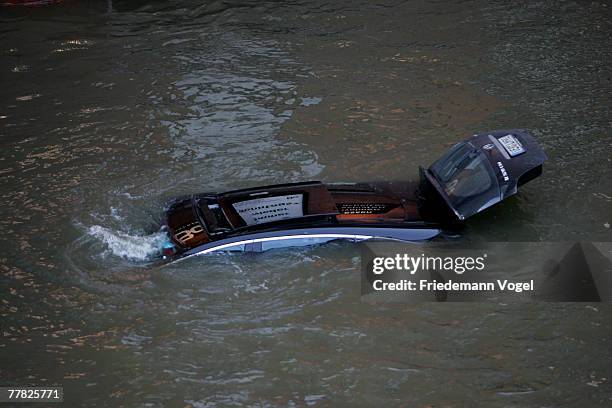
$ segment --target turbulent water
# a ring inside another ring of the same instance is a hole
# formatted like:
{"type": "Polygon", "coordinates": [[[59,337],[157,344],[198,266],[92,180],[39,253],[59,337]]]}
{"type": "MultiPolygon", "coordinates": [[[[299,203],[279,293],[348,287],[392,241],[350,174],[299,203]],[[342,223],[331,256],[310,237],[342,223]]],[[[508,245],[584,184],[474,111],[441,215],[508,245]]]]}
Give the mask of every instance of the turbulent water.
{"type": "Polygon", "coordinates": [[[359,246],[334,243],[316,248],[256,255],[212,255],[157,271],[151,266],[163,237],[158,230],[165,201],[175,195],[311,179],[333,181],[414,178],[419,164],[428,164],[465,135],[491,128],[531,128],[550,158],[543,177],[521,189],[521,194],[469,221],[460,239],[468,241],[610,241],[612,217],[612,70],[612,6],[608,2],[404,1],[215,1],[211,2],[73,1],[33,8],[0,8],[0,192],[3,204],[0,208],[0,290],[0,385],[63,385],[66,403],[82,406],[314,406],[345,405],[579,407],[612,405],[610,307],[602,304],[371,304],[360,301],[359,246]]]}

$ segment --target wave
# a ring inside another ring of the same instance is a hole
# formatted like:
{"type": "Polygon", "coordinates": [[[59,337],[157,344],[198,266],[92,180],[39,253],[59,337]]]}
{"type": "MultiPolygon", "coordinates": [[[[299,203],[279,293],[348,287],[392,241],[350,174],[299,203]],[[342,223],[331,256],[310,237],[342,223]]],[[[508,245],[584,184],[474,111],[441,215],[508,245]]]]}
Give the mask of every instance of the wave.
{"type": "Polygon", "coordinates": [[[112,254],[121,258],[133,261],[147,261],[159,255],[161,246],[167,238],[166,234],[160,231],[156,233],[147,235],[131,235],[125,232],[117,231],[97,225],[92,225],[88,230],[89,235],[93,236],[104,243],[112,254]]]}

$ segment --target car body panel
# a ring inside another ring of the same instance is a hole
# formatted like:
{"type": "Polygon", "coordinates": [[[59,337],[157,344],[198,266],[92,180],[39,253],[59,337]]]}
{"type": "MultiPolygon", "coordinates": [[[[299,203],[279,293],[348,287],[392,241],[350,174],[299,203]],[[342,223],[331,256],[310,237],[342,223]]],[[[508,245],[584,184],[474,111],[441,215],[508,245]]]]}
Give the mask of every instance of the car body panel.
{"type": "MultiPolygon", "coordinates": [[[[361,227],[321,227],[317,228],[301,228],[289,230],[265,231],[231,237],[200,245],[181,254],[173,260],[186,259],[194,256],[229,250],[234,246],[245,245],[241,252],[262,252],[256,248],[248,248],[247,246],[252,244],[293,239],[326,239],[333,240],[337,239],[353,241],[354,242],[374,239],[409,242],[429,240],[439,235],[442,230],[434,228],[415,228],[411,229],[401,228],[361,227]]],[[[293,246],[303,246],[314,244],[305,241],[304,245],[290,245],[293,246]]]]}
{"type": "Polygon", "coordinates": [[[540,175],[542,171],[542,165],[547,158],[541,147],[530,134],[523,130],[514,129],[493,131],[475,135],[468,139],[453,146],[442,158],[435,162],[426,170],[421,169],[425,176],[459,219],[463,220],[517,193],[519,186],[540,175]],[[464,180],[482,189],[481,193],[468,194],[470,205],[462,206],[457,195],[453,196],[453,192],[457,190],[456,186],[462,184],[460,180],[464,180]],[[513,155],[506,149],[500,140],[506,141],[513,140],[521,150],[513,155]],[[481,171],[472,171],[471,177],[461,177],[462,173],[466,173],[475,162],[481,171]],[[483,182],[475,183],[476,174],[480,174],[483,182]],[[447,169],[448,177],[440,173],[447,169]],[[490,188],[484,188],[486,182],[490,182],[490,188]],[[452,193],[450,187],[454,187],[452,193]]]}
{"type": "Polygon", "coordinates": [[[275,245],[260,244],[264,242],[277,242],[279,247],[285,245],[279,241],[312,243],[315,237],[321,241],[328,239],[384,239],[400,241],[420,241],[432,239],[446,229],[516,193],[519,186],[540,175],[546,156],[533,137],[523,130],[500,130],[475,135],[455,145],[428,168],[421,167],[421,182],[403,181],[390,181],[366,183],[324,183],[317,181],[272,185],[231,191],[223,193],[206,193],[180,197],[172,201],[166,209],[165,225],[170,241],[164,245],[164,258],[171,261],[222,250],[258,251],[275,245]]]}

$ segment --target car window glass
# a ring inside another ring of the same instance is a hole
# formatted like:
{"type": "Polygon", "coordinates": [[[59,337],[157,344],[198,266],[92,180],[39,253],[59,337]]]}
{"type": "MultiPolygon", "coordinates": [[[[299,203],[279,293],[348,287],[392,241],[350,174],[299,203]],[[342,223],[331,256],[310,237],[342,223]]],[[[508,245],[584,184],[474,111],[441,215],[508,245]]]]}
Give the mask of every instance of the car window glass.
{"type": "Polygon", "coordinates": [[[322,237],[294,238],[274,240],[262,241],[262,251],[273,249],[295,247],[301,247],[322,244],[334,240],[339,239],[337,238],[329,237],[325,238],[322,237]]]}
{"type": "Polygon", "coordinates": [[[488,190],[494,180],[489,176],[487,164],[482,156],[477,155],[471,157],[463,162],[463,167],[458,169],[453,173],[452,177],[445,186],[446,193],[452,198],[461,198],[470,197],[484,192],[488,190]]]}
{"type": "Polygon", "coordinates": [[[245,248],[245,244],[236,244],[238,245],[227,246],[229,247],[224,247],[217,249],[214,250],[214,252],[244,252],[245,248]]]}
{"type": "Polygon", "coordinates": [[[499,184],[488,160],[482,152],[476,151],[470,144],[459,144],[431,166],[431,170],[442,186],[451,204],[460,215],[468,216],[498,201],[500,196],[499,184]]]}

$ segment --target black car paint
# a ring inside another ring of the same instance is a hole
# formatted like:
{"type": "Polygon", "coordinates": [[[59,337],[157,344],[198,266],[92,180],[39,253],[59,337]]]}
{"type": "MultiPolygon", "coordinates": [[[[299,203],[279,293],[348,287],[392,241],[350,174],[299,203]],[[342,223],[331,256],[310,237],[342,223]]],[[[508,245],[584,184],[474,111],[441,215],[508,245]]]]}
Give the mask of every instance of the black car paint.
{"type": "MultiPolygon", "coordinates": [[[[304,216],[298,219],[272,222],[264,226],[244,227],[220,235],[218,240],[214,240],[166,258],[169,262],[212,251],[235,243],[298,236],[315,236],[319,234],[334,234],[381,239],[405,241],[419,241],[432,239],[446,229],[455,227],[468,217],[512,195],[516,194],[519,186],[541,174],[543,162],[548,158],[532,136],[524,130],[514,129],[488,132],[474,135],[456,145],[467,145],[476,152],[485,156],[499,186],[499,196],[488,205],[468,213],[461,213],[454,208],[441,182],[431,170],[433,165],[426,169],[420,166],[421,181],[415,195],[418,199],[419,211],[423,218],[421,221],[373,225],[358,222],[339,225],[331,215],[304,216]],[[525,149],[524,153],[511,157],[498,140],[502,137],[509,134],[518,139],[525,149]]],[[[193,206],[197,207],[197,200],[202,197],[215,197],[215,194],[209,193],[189,196],[193,206]]],[[[201,213],[194,209],[198,219],[204,224],[201,213]]],[[[167,215],[172,210],[172,205],[168,208],[167,215]]]]}

